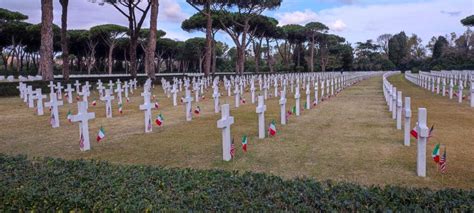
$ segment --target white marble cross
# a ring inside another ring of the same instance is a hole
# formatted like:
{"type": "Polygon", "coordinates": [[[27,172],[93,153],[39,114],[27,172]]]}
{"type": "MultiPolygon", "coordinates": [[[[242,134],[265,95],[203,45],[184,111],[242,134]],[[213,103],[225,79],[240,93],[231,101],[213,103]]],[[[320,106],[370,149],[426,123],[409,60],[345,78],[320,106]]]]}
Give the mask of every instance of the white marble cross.
{"type": "Polygon", "coordinates": [[[88,103],[84,102],[78,102],[78,114],[76,115],[71,115],[71,122],[80,122],[79,127],[80,138],[79,145],[81,151],[86,151],[90,150],[91,146],[90,145],[89,126],[88,121],[95,118],[95,113],[91,112],[87,112],[87,107],[88,103]]]}
{"type": "Polygon", "coordinates": [[[112,80],[109,80],[108,87],[109,85],[109,89],[111,93],[111,95],[114,91],[114,84],[112,80]]]}
{"type": "Polygon", "coordinates": [[[28,85],[27,95],[28,93],[27,97],[28,95],[28,107],[30,108],[34,108],[34,103],[35,91],[34,93],[33,89],[31,85],[29,87],[28,85]]]}
{"type": "Polygon", "coordinates": [[[55,85],[53,81],[49,81],[49,85],[48,86],[50,89],[50,93],[55,93],[55,85]]]}
{"type": "Polygon", "coordinates": [[[118,101],[119,105],[121,103],[123,103],[122,96],[122,94],[123,90],[120,82],[117,82],[117,87],[115,91],[117,93],[118,101]]]}
{"type": "Polygon", "coordinates": [[[453,93],[454,85],[452,77],[450,80],[449,89],[449,98],[452,99],[453,97],[453,93]]]}
{"type": "Polygon", "coordinates": [[[286,124],[286,103],[287,101],[286,97],[286,93],[283,89],[281,92],[281,97],[279,101],[280,106],[281,110],[280,109],[281,124],[284,125],[286,124]]]}
{"type": "Polygon", "coordinates": [[[306,86],[306,109],[310,109],[311,103],[310,104],[311,99],[310,98],[310,94],[311,92],[309,82],[306,86]]]}
{"type": "Polygon", "coordinates": [[[410,146],[410,142],[411,120],[412,115],[411,110],[411,101],[410,97],[405,97],[405,113],[404,138],[404,145],[406,146],[410,146]]]}
{"type": "Polygon", "coordinates": [[[251,95],[251,103],[254,104],[255,102],[255,90],[256,90],[253,78],[251,81],[251,89],[250,87],[251,95]]]}
{"type": "Polygon", "coordinates": [[[316,79],[314,89],[314,99],[315,97],[314,103],[315,105],[319,104],[318,95],[318,90],[319,84],[318,86],[318,82],[316,79]]]}
{"type": "Polygon", "coordinates": [[[57,82],[57,84],[55,88],[56,88],[56,91],[58,99],[62,99],[62,89],[64,88],[61,84],[61,82],[57,82]]]}
{"type": "Polygon", "coordinates": [[[73,97],[72,93],[74,90],[71,86],[71,84],[67,84],[67,86],[65,90],[66,93],[67,91],[68,103],[71,104],[73,102],[72,95],[73,97]]]}
{"type": "Polygon", "coordinates": [[[297,84],[295,93],[294,97],[295,99],[295,103],[296,113],[295,111],[296,116],[300,116],[300,99],[301,97],[300,92],[300,88],[299,84],[297,84]]]}
{"type": "Polygon", "coordinates": [[[471,80],[470,87],[471,85],[470,92],[470,106],[473,107],[474,107],[474,80],[472,77],[471,80]]]}
{"type": "Polygon", "coordinates": [[[463,89],[464,89],[462,80],[459,80],[458,89],[458,103],[462,103],[463,97],[463,89]]]}
{"type": "Polygon", "coordinates": [[[397,104],[396,122],[396,126],[398,130],[401,130],[402,128],[402,96],[402,92],[400,91],[398,91],[397,96],[397,104]]]}
{"type": "Polygon", "coordinates": [[[234,122],[234,117],[230,116],[230,109],[229,104],[224,104],[222,105],[221,106],[222,117],[221,119],[217,121],[217,127],[221,129],[222,129],[222,138],[223,156],[223,160],[225,161],[229,161],[233,158],[232,157],[230,153],[231,147],[231,131],[230,127],[234,122]]]}
{"type": "Polygon", "coordinates": [[[175,84],[173,84],[171,92],[173,95],[173,106],[177,106],[177,91],[178,93],[177,85],[175,84]]]}
{"type": "Polygon", "coordinates": [[[60,126],[59,121],[59,111],[58,107],[63,105],[63,101],[58,101],[57,98],[56,93],[50,93],[50,101],[46,103],[45,104],[46,107],[50,107],[51,110],[50,123],[51,124],[53,128],[57,128],[60,126]]]}
{"type": "Polygon", "coordinates": [[[259,138],[261,139],[265,138],[265,116],[266,106],[264,103],[264,97],[262,96],[258,96],[258,104],[256,108],[256,112],[258,115],[258,130],[259,138]]]}
{"type": "Polygon", "coordinates": [[[427,112],[426,108],[419,108],[418,111],[418,122],[417,131],[418,135],[417,148],[417,175],[422,177],[426,177],[426,148],[427,140],[429,136],[429,130],[427,126],[427,112]]]}
{"type": "MultiPolygon", "coordinates": [[[[88,98],[90,95],[90,93],[88,89],[87,85],[83,85],[82,90],[79,94],[78,92],[78,94],[83,96],[82,101],[88,104],[88,98]]],[[[88,106],[85,107],[88,109],[88,106]]]]}
{"type": "Polygon", "coordinates": [[[235,99],[235,106],[237,109],[240,105],[240,89],[236,86],[234,91],[235,99]]]}
{"type": "Polygon", "coordinates": [[[144,110],[144,117],[145,131],[146,133],[151,132],[152,132],[152,115],[151,111],[154,107],[153,106],[150,102],[150,96],[151,94],[145,90],[144,93],[143,93],[140,95],[144,97],[144,104],[140,105],[140,110],[144,110]]]}
{"type": "Polygon", "coordinates": [[[80,88],[81,84],[77,79],[74,84],[74,86],[77,88],[75,89],[78,94],[80,92],[80,88]]]}
{"type": "Polygon", "coordinates": [[[111,96],[111,94],[110,90],[105,90],[105,95],[104,97],[100,97],[100,100],[105,101],[106,111],[106,118],[112,118],[113,115],[112,110],[112,100],[114,100],[114,96],[111,96]]]}
{"type": "Polygon", "coordinates": [[[191,110],[192,108],[192,104],[193,98],[191,96],[190,91],[186,89],[185,94],[185,98],[183,99],[183,103],[185,103],[185,110],[186,121],[191,121],[192,119],[192,114],[191,110]]]}
{"type": "Polygon", "coordinates": [[[393,87],[392,98],[392,119],[396,120],[394,119],[396,119],[396,114],[397,112],[396,108],[397,104],[396,106],[397,96],[397,91],[396,87],[393,87]]]}
{"type": "Polygon", "coordinates": [[[126,99],[128,100],[129,96],[129,87],[130,87],[128,83],[125,81],[123,86],[124,90],[124,94],[126,99]]]}
{"type": "Polygon", "coordinates": [[[440,93],[440,89],[441,85],[440,86],[441,81],[440,83],[440,77],[435,78],[437,79],[436,94],[439,94],[440,93]]]}
{"type": "Polygon", "coordinates": [[[278,97],[278,83],[275,79],[274,84],[274,97],[278,97]]]}
{"type": "Polygon", "coordinates": [[[46,95],[43,95],[41,89],[39,88],[37,89],[36,90],[35,94],[35,98],[37,101],[37,115],[44,115],[43,104],[43,99],[46,98],[46,95]]]}
{"type": "Polygon", "coordinates": [[[214,105],[215,113],[219,113],[219,96],[220,98],[219,88],[217,84],[216,83],[213,87],[213,91],[214,105]]]}
{"type": "Polygon", "coordinates": [[[99,93],[99,98],[103,97],[104,95],[104,90],[105,88],[101,82],[99,83],[98,84],[97,89],[99,93]]]}

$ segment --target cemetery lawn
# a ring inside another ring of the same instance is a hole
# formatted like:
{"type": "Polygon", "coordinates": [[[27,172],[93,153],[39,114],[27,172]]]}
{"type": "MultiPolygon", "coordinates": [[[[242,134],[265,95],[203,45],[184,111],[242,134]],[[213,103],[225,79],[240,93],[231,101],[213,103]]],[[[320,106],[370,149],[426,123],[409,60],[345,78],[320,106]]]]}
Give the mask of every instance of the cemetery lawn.
{"type": "MultiPolygon", "coordinates": [[[[201,113],[188,122],[184,121],[184,105],[173,107],[171,98],[165,97],[161,88],[157,85],[154,90],[161,107],[153,112],[154,117],[162,112],[164,119],[164,127],[159,128],[155,125],[152,133],[144,134],[143,113],[137,107],[144,101],[140,95],[142,88],[133,95],[130,103],[124,103],[124,115],[118,114],[116,99],[113,108],[115,116],[111,119],[105,119],[105,103],[98,101],[97,106],[90,106],[88,110],[96,113],[96,118],[90,122],[91,141],[92,151],[79,152],[79,135],[77,123],[70,123],[65,119],[68,109],[77,114],[77,104],[66,104],[60,108],[61,127],[56,129],[50,128],[48,116],[36,116],[33,109],[29,109],[18,97],[0,98],[0,152],[11,155],[25,154],[29,157],[48,156],[69,159],[92,159],[105,160],[114,164],[141,165],[152,165],[166,167],[236,170],[268,173],[286,178],[307,177],[323,180],[329,179],[366,185],[396,185],[437,188],[451,187],[468,189],[474,187],[474,129],[473,110],[466,104],[459,105],[456,101],[443,97],[438,97],[406,81],[400,74],[389,79],[395,85],[402,90],[404,95],[412,96],[413,118],[417,118],[416,109],[422,105],[428,109],[428,124],[435,124],[435,132],[427,147],[427,178],[416,177],[416,145],[414,139],[410,147],[403,147],[403,132],[396,129],[383,97],[381,76],[366,80],[345,90],[338,95],[310,110],[303,110],[300,117],[291,116],[287,126],[280,126],[278,98],[267,99],[266,125],[273,119],[277,124],[278,136],[261,140],[257,138],[257,116],[248,91],[244,94],[247,102],[238,109],[234,109],[234,97],[228,97],[222,88],[221,103],[231,103],[231,115],[235,117],[235,124],[231,126],[236,148],[236,158],[230,162],[222,162],[221,131],[215,125],[221,115],[213,112],[212,88],[206,92],[204,100],[196,104],[201,107],[201,113]],[[436,143],[448,144],[448,173],[442,177],[437,172],[436,165],[432,162],[430,153],[436,143]],[[248,152],[244,153],[240,148],[241,137],[245,134],[249,136],[248,152]],[[96,135],[101,125],[105,130],[106,137],[101,143],[94,142],[96,135]]],[[[295,104],[290,92],[287,105],[288,110],[295,104]]],[[[97,91],[93,90],[89,102],[98,97],[97,91]]],[[[303,88],[301,106],[306,98],[303,88]]],[[[412,118],[412,127],[416,120],[412,118]]]]}

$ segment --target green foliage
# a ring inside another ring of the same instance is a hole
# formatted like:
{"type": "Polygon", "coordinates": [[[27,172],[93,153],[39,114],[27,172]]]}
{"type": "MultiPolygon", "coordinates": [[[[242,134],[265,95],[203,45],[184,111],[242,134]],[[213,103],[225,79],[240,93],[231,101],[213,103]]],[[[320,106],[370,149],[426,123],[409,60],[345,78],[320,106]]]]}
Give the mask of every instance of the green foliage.
{"type": "Polygon", "coordinates": [[[15,21],[20,21],[28,19],[28,16],[23,14],[19,12],[12,11],[2,8],[0,8],[0,24],[4,22],[15,21]]]}
{"type": "Polygon", "coordinates": [[[399,32],[401,33],[394,35],[391,39],[390,37],[388,45],[389,47],[389,51],[388,56],[391,61],[398,67],[398,69],[404,70],[405,68],[405,61],[408,56],[409,51],[407,42],[408,38],[404,32],[399,32]]]}
{"type": "Polygon", "coordinates": [[[433,49],[432,58],[434,59],[438,59],[442,56],[449,44],[449,43],[445,37],[441,36],[439,36],[434,45],[433,49]]]}
{"type": "Polygon", "coordinates": [[[474,26],[474,15],[471,15],[461,20],[461,23],[466,26],[474,26]]]}
{"type": "Polygon", "coordinates": [[[216,170],[172,169],[147,166],[113,165],[105,162],[80,160],[69,161],[47,158],[28,160],[23,156],[12,157],[0,154],[0,210],[20,212],[30,211],[41,212],[59,211],[68,212],[98,212],[119,211],[130,212],[170,210],[187,211],[272,211],[280,210],[289,211],[337,211],[350,212],[359,211],[402,212],[425,211],[447,211],[468,212],[474,210],[474,191],[451,189],[436,191],[428,189],[412,189],[393,186],[380,187],[376,186],[364,187],[350,183],[320,182],[308,179],[284,180],[275,176],[248,172],[242,173],[216,170]]]}

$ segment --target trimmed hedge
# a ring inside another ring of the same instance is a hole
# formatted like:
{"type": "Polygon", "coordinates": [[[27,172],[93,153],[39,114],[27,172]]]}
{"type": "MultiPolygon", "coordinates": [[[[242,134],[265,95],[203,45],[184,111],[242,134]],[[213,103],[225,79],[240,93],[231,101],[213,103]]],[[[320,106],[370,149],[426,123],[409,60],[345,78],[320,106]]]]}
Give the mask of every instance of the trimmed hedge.
{"type": "Polygon", "coordinates": [[[7,156],[0,153],[0,212],[36,211],[41,212],[62,211],[66,212],[73,211],[124,211],[129,212],[167,210],[238,211],[271,211],[275,210],[298,211],[367,211],[451,211],[468,212],[474,210],[474,190],[467,191],[456,189],[447,189],[436,191],[424,188],[414,189],[392,186],[380,187],[376,186],[366,187],[348,183],[320,182],[308,179],[284,180],[278,177],[264,174],[232,172],[217,170],[171,169],[148,166],[113,165],[106,162],[81,160],[67,161],[59,159],[45,158],[29,160],[24,156],[7,156]]]}

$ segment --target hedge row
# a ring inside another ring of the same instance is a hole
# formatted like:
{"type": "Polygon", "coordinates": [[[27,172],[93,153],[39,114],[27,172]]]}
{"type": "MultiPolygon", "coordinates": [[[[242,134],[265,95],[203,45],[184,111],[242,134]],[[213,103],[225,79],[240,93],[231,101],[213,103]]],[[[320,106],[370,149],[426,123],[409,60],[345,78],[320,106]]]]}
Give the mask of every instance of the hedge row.
{"type": "Polygon", "coordinates": [[[217,170],[171,169],[147,166],[136,166],[114,165],[106,162],[79,160],[70,161],[48,158],[29,160],[24,156],[7,156],[0,153],[0,212],[37,211],[41,212],[60,211],[68,212],[73,211],[125,211],[129,212],[167,210],[238,211],[275,210],[300,211],[354,211],[358,210],[381,211],[456,211],[465,212],[474,211],[474,190],[467,191],[456,189],[447,189],[438,191],[422,188],[411,189],[393,186],[381,187],[376,186],[366,187],[348,183],[320,182],[307,179],[284,180],[278,177],[264,174],[232,172],[217,170]]]}

